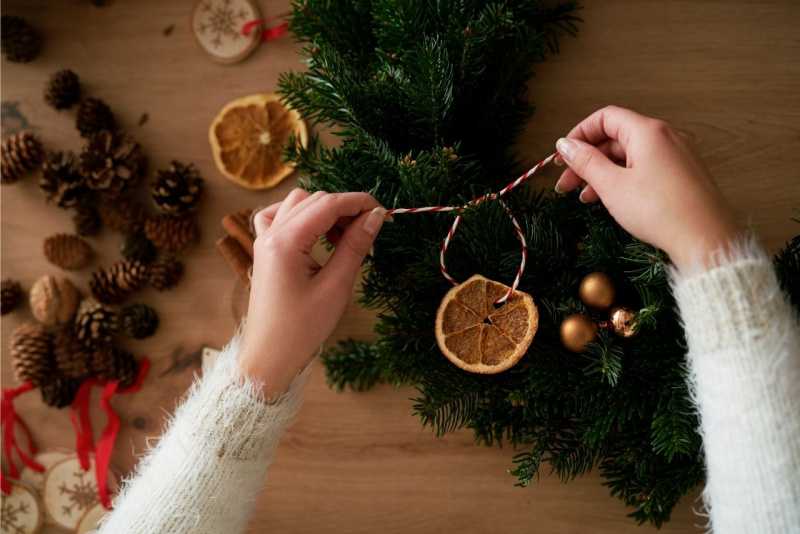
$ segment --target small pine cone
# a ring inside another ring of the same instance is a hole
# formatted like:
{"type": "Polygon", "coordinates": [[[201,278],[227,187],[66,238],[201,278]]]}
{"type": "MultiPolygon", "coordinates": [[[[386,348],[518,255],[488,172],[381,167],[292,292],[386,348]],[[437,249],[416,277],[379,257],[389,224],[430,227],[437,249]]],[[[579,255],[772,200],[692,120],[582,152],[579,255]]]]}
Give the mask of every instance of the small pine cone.
{"type": "Polygon", "coordinates": [[[77,336],[71,329],[62,329],[55,334],[54,339],[54,354],[56,366],[59,372],[66,377],[81,381],[91,376],[91,354],[84,343],[77,336]]]}
{"type": "Polygon", "coordinates": [[[0,147],[1,158],[0,165],[0,179],[4,185],[15,183],[38,165],[42,158],[42,144],[38,136],[28,131],[20,131],[6,138],[0,147]]]}
{"type": "Polygon", "coordinates": [[[2,299],[1,314],[4,315],[14,311],[22,302],[23,295],[21,286],[19,282],[11,279],[2,280],[2,290],[1,288],[2,299]]]}
{"type": "Polygon", "coordinates": [[[75,379],[59,375],[60,374],[53,374],[40,383],[41,394],[43,402],[47,405],[56,408],[62,408],[71,405],[80,387],[81,382],[75,379]]]}
{"type": "Polygon", "coordinates": [[[126,387],[132,385],[135,381],[138,374],[139,366],[132,354],[115,348],[110,346],[99,347],[93,354],[92,361],[92,368],[93,374],[102,380],[119,380],[120,387],[126,387]]]}
{"type": "Polygon", "coordinates": [[[42,166],[42,174],[39,184],[40,189],[46,194],[48,203],[53,204],[61,208],[70,208],[87,202],[91,193],[78,169],[74,156],[71,152],[58,152],[48,155],[42,166]]]}
{"type": "Polygon", "coordinates": [[[138,261],[145,264],[152,262],[156,254],[155,246],[149,241],[142,231],[137,231],[126,236],[120,246],[120,251],[123,257],[132,261],[138,261]]]}
{"type": "Polygon", "coordinates": [[[26,63],[31,61],[37,57],[41,49],[42,41],[40,34],[23,18],[4,14],[0,20],[0,44],[3,53],[6,53],[8,61],[26,63]]]}
{"type": "Polygon", "coordinates": [[[170,256],[166,256],[157,260],[149,266],[149,282],[152,287],[159,291],[169,290],[178,284],[183,274],[184,268],[183,264],[177,259],[170,256]]]}
{"type": "Polygon", "coordinates": [[[87,348],[110,343],[114,334],[118,329],[118,324],[117,317],[115,312],[90,299],[86,299],[81,305],[74,323],[74,331],[76,336],[87,348]]]}
{"type": "Polygon", "coordinates": [[[147,268],[141,262],[123,260],[113,264],[108,268],[100,268],[93,272],[89,284],[91,292],[98,301],[104,304],[117,304],[126,298],[129,294],[142,288],[148,280],[147,268]]]}
{"type": "Polygon", "coordinates": [[[109,107],[102,100],[93,98],[86,98],[80,105],[77,112],[76,123],[76,127],[82,137],[89,138],[102,131],[114,131],[114,117],[109,107]]]}
{"type": "Polygon", "coordinates": [[[156,181],[151,184],[151,190],[154,203],[161,212],[168,214],[175,215],[194,212],[203,192],[203,180],[198,171],[192,164],[186,165],[172,160],[169,169],[157,171],[156,181]]]}
{"type": "Polygon", "coordinates": [[[84,148],[80,157],[80,167],[89,188],[103,193],[113,198],[118,197],[137,184],[144,175],[147,161],[139,144],[135,142],[133,138],[123,133],[112,133],[106,129],[95,134],[84,148]]]}
{"type": "Polygon", "coordinates": [[[52,75],[46,87],[44,95],[45,102],[57,110],[67,109],[80,102],[80,84],[78,76],[72,71],[68,69],[62,69],[52,75]]]}
{"type": "Polygon", "coordinates": [[[140,203],[134,200],[127,198],[119,198],[109,202],[103,203],[100,208],[100,214],[105,225],[111,229],[125,234],[129,234],[137,231],[143,228],[146,217],[146,212],[144,206],[140,203]]]}
{"type": "Polygon", "coordinates": [[[20,382],[31,381],[35,386],[51,375],[55,369],[52,335],[40,325],[32,322],[27,322],[20,326],[12,333],[11,342],[11,349],[12,363],[16,379],[20,382]]]}
{"type": "Polygon", "coordinates": [[[120,329],[123,334],[129,337],[137,339],[142,339],[152,336],[155,332],[159,324],[159,319],[155,309],[145,304],[137,303],[124,307],[120,313],[119,318],[120,329]]]}
{"type": "Polygon", "coordinates": [[[77,234],[82,236],[89,237],[97,235],[102,225],[102,220],[98,211],[91,205],[77,206],[73,219],[74,226],[77,234]]]}
{"type": "Polygon", "coordinates": [[[65,270],[76,270],[81,269],[89,263],[93,256],[93,251],[90,245],[79,236],[70,234],[56,234],[45,239],[43,243],[43,249],[46,259],[51,263],[65,270]]]}
{"type": "Polygon", "coordinates": [[[162,214],[146,221],[144,230],[147,237],[158,248],[170,254],[180,254],[196,244],[199,239],[199,226],[192,215],[173,216],[162,214]]]}

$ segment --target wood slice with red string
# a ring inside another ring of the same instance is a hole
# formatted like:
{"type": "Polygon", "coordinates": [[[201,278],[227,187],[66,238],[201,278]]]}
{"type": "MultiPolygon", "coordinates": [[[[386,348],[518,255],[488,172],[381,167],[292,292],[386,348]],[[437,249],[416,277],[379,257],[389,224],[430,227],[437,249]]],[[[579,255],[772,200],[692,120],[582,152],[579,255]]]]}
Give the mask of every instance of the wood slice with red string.
{"type": "Polygon", "coordinates": [[[43,522],[43,507],[34,489],[23,483],[16,481],[9,481],[11,488],[11,492],[7,494],[2,494],[2,502],[0,514],[2,534],[34,534],[40,532],[43,522]]]}
{"type": "Polygon", "coordinates": [[[260,11],[255,3],[250,0],[198,0],[193,10],[191,18],[191,30],[197,43],[213,62],[225,64],[234,64],[243,60],[253,52],[261,42],[262,32],[260,25],[255,27],[246,35],[242,32],[245,24],[261,19],[260,11]]]}
{"type": "Polygon", "coordinates": [[[87,534],[95,531],[99,528],[100,524],[104,517],[110,513],[110,511],[104,508],[100,502],[87,509],[86,511],[80,519],[76,528],[75,534],[87,534]]]}
{"type": "Polygon", "coordinates": [[[23,467],[20,473],[20,481],[30,486],[38,492],[42,491],[46,471],[51,467],[56,463],[70,455],[72,451],[62,448],[52,448],[39,451],[33,458],[36,462],[44,467],[45,471],[39,472],[27,466],[23,467]]]}

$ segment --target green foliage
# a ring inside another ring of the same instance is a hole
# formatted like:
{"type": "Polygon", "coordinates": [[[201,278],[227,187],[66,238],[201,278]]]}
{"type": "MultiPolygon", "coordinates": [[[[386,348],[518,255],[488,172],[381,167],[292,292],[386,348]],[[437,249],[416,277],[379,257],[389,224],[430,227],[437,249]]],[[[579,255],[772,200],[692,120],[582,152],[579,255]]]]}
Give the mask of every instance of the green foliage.
{"type": "MultiPolygon", "coordinates": [[[[797,234],[791,241],[787,243],[785,248],[779,252],[775,259],[775,267],[780,282],[783,289],[789,296],[791,302],[795,310],[800,314],[800,234],[797,234]]],[[[800,219],[791,219],[796,223],[800,224],[800,219]]],[[[800,209],[795,209],[800,215],[800,209]]]]}
{"type": "MultiPolygon", "coordinates": [[[[457,369],[439,352],[434,335],[435,312],[449,285],[439,272],[439,250],[453,214],[399,215],[383,228],[368,259],[361,304],[379,310],[375,344],[347,341],[324,356],[330,385],[360,391],[379,383],[417,386],[414,411],[436,436],[469,427],[482,445],[509,443],[516,450],[514,475],[523,487],[536,477],[544,463],[564,481],[598,468],[611,492],[633,508],[633,519],[658,526],[667,521],[675,504],[704,479],[697,422],[685,381],[683,333],[668,284],[664,254],[621,230],[602,206],[582,204],[576,196],[517,189],[506,197],[531,247],[520,289],[533,295],[540,312],[539,329],[526,355],[513,369],[497,375],[475,375],[457,369]],[[627,340],[604,334],[582,356],[567,352],[559,341],[559,324],[568,314],[582,312],[604,321],[608,314],[587,309],[576,297],[581,278],[594,270],[609,273],[618,284],[619,300],[640,314],[639,336],[627,340]]],[[[370,192],[386,207],[457,205],[508,184],[520,171],[510,148],[534,109],[527,99],[527,86],[537,62],[556,49],[559,36],[575,33],[577,3],[512,0],[497,3],[475,0],[299,0],[294,3],[290,30],[303,45],[308,71],[283,74],[279,80],[282,96],[309,120],[331,129],[341,140],[339,147],[324,146],[313,136],[306,148],[292,146],[286,155],[296,163],[309,190],[370,192]]],[[[488,202],[467,211],[447,254],[449,273],[461,281],[476,273],[509,284],[519,264],[519,244],[506,214],[497,203],[488,202]]],[[[799,271],[798,241],[777,263],[787,273],[799,271]]],[[[796,287],[798,277],[784,276],[784,284],[796,287]]]]}

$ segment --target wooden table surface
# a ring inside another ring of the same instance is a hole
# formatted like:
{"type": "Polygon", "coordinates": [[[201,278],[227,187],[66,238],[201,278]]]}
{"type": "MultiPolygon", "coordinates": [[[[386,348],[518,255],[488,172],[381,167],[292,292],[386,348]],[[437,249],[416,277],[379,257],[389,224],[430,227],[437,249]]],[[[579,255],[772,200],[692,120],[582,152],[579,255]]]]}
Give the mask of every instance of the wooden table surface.
{"type": "MultiPolygon", "coordinates": [[[[139,300],[152,304],[161,315],[162,324],[154,339],[127,344],[130,349],[153,360],[154,368],[142,391],[114,401],[123,421],[113,463],[127,473],[144,450],[146,438],[160,435],[166,418],[197,372],[200,346],[221,346],[229,339],[246,302],[245,292],[214,248],[222,215],[235,209],[267,204],[282,199],[295,184],[294,178],[267,192],[252,193],[230,184],[215,170],[207,139],[208,124],[225,102],[252,92],[275,91],[279,72],[302,67],[296,46],[287,36],[263,45],[244,63],[226,67],[209,62],[193,40],[188,23],[193,1],[115,0],[100,10],[85,0],[6,0],[2,13],[25,15],[46,36],[42,55],[31,64],[2,63],[3,135],[24,123],[38,131],[48,149],[79,149],[82,143],[74,128],[74,111],[57,112],[44,104],[41,91],[50,73],[67,66],[78,72],[86,94],[108,101],[121,125],[139,140],[150,159],[150,170],[164,167],[171,159],[194,162],[207,180],[206,195],[199,210],[203,235],[201,245],[188,254],[186,279],[171,293],[141,292],[139,300]],[[143,112],[150,120],[136,126],[143,112]]],[[[518,144],[528,164],[552,152],[554,141],[596,108],[613,103],[665,119],[692,136],[743,226],[750,223],[773,251],[799,229],[789,220],[800,200],[800,5],[795,0],[741,1],[586,0],[579,38],[563,40],[561,54],[540,66],[530,91],[538,109],[518,144]]],[[[508,474],[512,449],[478,448],[467,430],[437,440],[411,416],[413,389],[381,387],[364,394],[338,394],[327,388],[319,364],[310,378],[304,408],[283,441],[255,512],[253,532],[544,532],[548,533],[643,532],[625,515],[629,510],[609,495],[596,473],[565,484],[546,474],[528,489],[515,488],[508,474]]],[[[2,187],[2,277],[20,279],[26,291],[39,276],[58,271],[43,259],[40,243],[48,234],[72,230],[69,213],[45,205],[33,175],[19,184],[2,187]]],[[[19,399],[18,406],[40,447],[73,447],[74,436],[67,411],[44,407],[34,394],[19,399]]],[[[84,290],[92,268],[115,261],[120,236],[107,231],[91,241],[99,254],[88,269],[67,275],[84,290]]],[[[373,316],[352,304],[330,341],[346,337],[370,339],[373,316]]],[[[695,493],[684,499],[663,532],[695,532],[703,520],[692,513],[700,504],[695,493]]],[[[2,386],[14,383],[7,348],[9,333],[30,315],[27,307],[2,318],[2,386]]],[[[289,2],[258,0],[264,15],[285,12],[289,2]]],[[[537,182],[552,186],[557,174],[549,168],[537,182]]],[[[99,412],[93,414],[98,428],[106,420],[99,412]]]]}

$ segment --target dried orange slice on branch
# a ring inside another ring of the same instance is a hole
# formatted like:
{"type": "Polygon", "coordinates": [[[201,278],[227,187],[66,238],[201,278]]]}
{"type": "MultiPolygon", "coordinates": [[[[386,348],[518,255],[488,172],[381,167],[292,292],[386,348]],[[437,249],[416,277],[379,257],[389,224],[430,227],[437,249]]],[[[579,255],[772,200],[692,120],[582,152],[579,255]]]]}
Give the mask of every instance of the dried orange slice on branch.
{"type": "Polygon", "coordinates": [[[294,133],[298,143],[305,148],[307,141],[307,128],[299,113],[279,101],[279,96],[271,93],[261,93],[242,97],[227,104],[219,113],[210,126],[209,137],[216,166],[225,177],[237,184],[248,189],[265,189],[273,187],[293,172],[293,163],[281,161],[290,135],[294,133]]]}
{"type": "Polygon", "coordinates": [[[449,360],[460,368],[474,373],[489,374],[499,373],[515,365],[526,352],[538,328],[538,310],[531,296],[518,290],[501,306],[495,307],[495,301],[508,292],[509,287],[476,274],[465,282],[454,287],[445,295],[437,311],[436,324],[436,338],[440,349],[449,360]]]}

